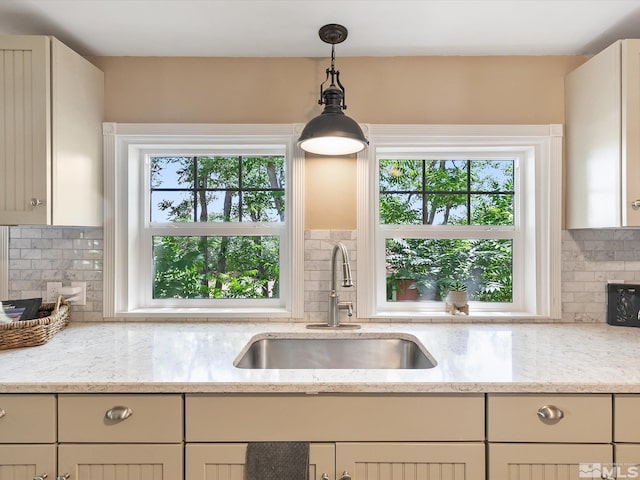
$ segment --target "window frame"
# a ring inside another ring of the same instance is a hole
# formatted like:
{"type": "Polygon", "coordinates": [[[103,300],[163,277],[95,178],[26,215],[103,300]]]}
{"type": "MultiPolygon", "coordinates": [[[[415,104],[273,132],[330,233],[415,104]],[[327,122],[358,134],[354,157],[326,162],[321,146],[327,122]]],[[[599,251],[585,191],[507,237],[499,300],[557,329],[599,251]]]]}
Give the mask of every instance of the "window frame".
{"type": "Polygon", "coordinates": [[[369,125],[370,148],[358,156],[358,256],[367,260],[359,263],[358,314],[365,318],[436,318],[451,317],[444,310],[444,302],[386,302],[386,276],[384,248],[385,239],[391,237],[428,238],[513,238],[514,287],[512,303],[470,302],[471,315],[465,319],[519,317],[535,319],[560,319],[560,241],[562,192],[562,125],[481,125],[477,126],[397,125],[369,125]],[[379,158],[390,159],[393,153],[410,158],[432,158],[438,154],[469,158],[488,158],[494,155],[504,155],[515,159],[514,170],[514,226],[492,226],[386,225],[379,223],[379,158]]]}
{"type": "Polygon", "coordinates": [[[105,218],[104,302],[103,313],[106,318],[119,317],[180,318],[188,317],[235,318],[299,318],[303,317],[303,214],[302,184],[303,170],[302,151],[295,146],[296,125],[227,125],[125,124],[105,123],[103,128],[105,144],[105,196],[107,208],[105,218]],[[150,222],[150,186],[148,180],[151,156],[188,155],[224,155],[229,154],[276,154],[285,156],[285,191],[286,205],[284,222],[206,222],[150,222]],[[278,299],[152,299],[153,278],[152,237],[158,235],[184,235],[233,236],[275,235],[280,237],[280,282],[278,299]]]}

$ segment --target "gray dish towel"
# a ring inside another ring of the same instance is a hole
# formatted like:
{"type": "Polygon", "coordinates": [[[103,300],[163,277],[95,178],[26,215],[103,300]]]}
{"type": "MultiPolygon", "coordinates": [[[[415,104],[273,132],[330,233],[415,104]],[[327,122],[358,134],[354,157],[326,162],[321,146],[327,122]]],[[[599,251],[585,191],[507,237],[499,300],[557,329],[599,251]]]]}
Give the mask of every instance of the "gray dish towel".
{"type": "Polygon", "coordinates": [[[309,442],[253,442],[248,444],[246,452],[246,459],[244,473],[244,480],[308,480],[309,462],[309,442]]]}

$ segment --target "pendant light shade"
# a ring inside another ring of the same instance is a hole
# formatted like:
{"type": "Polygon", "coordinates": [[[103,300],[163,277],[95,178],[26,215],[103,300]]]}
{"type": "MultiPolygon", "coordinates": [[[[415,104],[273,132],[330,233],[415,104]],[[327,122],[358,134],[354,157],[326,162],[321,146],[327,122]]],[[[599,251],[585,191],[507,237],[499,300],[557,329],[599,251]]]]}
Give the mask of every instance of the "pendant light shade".
{"type": "Polygon", "coordinates": [[[326,78],[320,87],[320,98],[318,103],[325,106],[324,111],[318,116],[314,118],[305,126],[298,141],[298,146],[303,150],[311,153],[323,155],[344,155],[356,153],[364,149],[369,144],[359,124],[342,112],[346,109],[345,99],[345,90],[339,79],[339,71],[335,70],[335,56],[334,45],[345,40],[348,32],[345,27],[335,24],[330,24],[322,27],[319,33],[320,37],[323,41],[332,45],[331,62],[331,67],[326,69],[326,78]],[[323,85],[331,78],[331,84],[325,89],[323,85]]]}

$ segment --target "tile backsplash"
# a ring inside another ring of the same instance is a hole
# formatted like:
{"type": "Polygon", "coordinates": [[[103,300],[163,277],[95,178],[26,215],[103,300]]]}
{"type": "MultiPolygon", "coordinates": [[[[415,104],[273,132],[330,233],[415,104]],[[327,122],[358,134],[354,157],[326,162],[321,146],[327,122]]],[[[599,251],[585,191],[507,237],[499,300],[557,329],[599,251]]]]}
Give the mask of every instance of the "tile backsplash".
{"type": "MultiPolygon", "coordinates": [[[[73,306],[72,321],[97,321],[102,319],[103,240],[101,228],[74,228],[18,226],[10,228],[9,259],[9,298],[45,297],[47,281],[61,281],[67,286],[72,281],[87,281],[87,306],[73,306]]],[[[628,282],[640,282],[640,230],[622,229],[604,230],[579,230],[562,232],[562,322],[604,322],[606,307],[605,289],[608,280],[624,280],[628,282]]],[[[351,259],[354,281],[357,282],[356,231],[310,230],[305,232],[305,283],[304,287],[305,321],[325,321],[328,304],[327,294],[330,283],[330,255],[336,241],[342,241],[347,246],[351,259]]],[[[356,300],[355,289],[341,289],[340,300],[356,300]]]]}

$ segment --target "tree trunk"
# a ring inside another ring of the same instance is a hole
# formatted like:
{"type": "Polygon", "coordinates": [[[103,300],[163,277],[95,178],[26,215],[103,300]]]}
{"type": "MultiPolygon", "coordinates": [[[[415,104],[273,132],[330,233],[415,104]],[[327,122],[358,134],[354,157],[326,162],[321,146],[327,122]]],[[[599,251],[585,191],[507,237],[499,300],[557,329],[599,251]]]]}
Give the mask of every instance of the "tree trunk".
{"type": "MultiPolygon", "coordinates": [[[[229,237],[224,236],[221,238],[220,249],[217,261],[217,274],[226,273],[226,257],[228,249],[229,237]]],[[[223,206],[223,217],[225,222],[230,221],[230,217],[232,204],[232,192],[226,191],[223,206]]],[[[222,283],[219,278],[216,278],[215,288],[221,290],[222,288],[222,283]]]]}
{"type": "MultiPolygon", "coordinates": [[[[276,173],[275,166],[273,162],[268,162],[266,166],[271,189],[272,188],[282,188],[278,181],[276,173]]],[[[280,220],[284,222],[284,214],[283,201],[281,196],[274,195],[274,201],[275,207],[280,216],[280,220]]]]}

